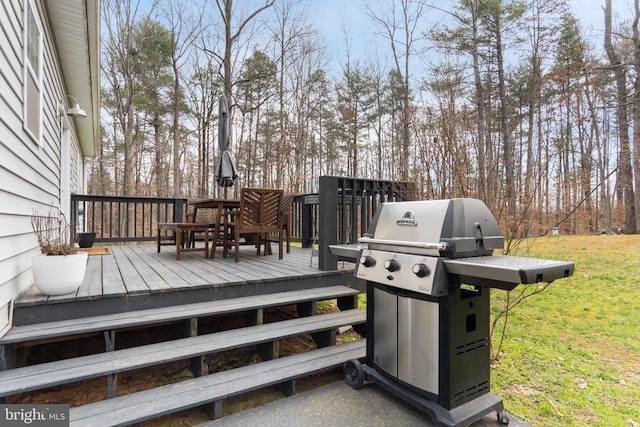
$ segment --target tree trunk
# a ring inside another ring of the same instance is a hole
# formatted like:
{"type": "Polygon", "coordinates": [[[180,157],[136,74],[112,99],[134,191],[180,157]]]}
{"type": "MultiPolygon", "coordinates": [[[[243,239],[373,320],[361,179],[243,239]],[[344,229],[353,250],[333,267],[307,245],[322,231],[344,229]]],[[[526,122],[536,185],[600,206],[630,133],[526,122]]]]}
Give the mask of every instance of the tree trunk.
{"type": "MultiPolygon", "coordinates": [[[[639,0],[634,0],[634,7],[635,11],[633,23],[634,63],[636,71],[634,80],[633,109],[633,161],[634,189],[640,189],[640,73],[640,36],[639,32],[640,12],[640,4],[639,0]]],[[[636,228],[640,221],[640,197],[636,197],[634,206],[635,208],[635,220],[636,228]]]]}
{"type": "Polygon", "coordinates": [[[496,56],[497,56],[499,93],[500,103],[500,125],[503,138],[503,155],[505,179],[505,188],[507,207],[507,217],[511,227],[509,239],[515,237],[517,224],[516,217],[516,203],[514,178],[515,158],[514,149],[509,122],[503,59],[502,33],[500,13],[499,9],[495,16],[496,56]]]}
{"type": "Polygon", "coordinates": [[[154,164],[155,192],[156,197],[166,197],[166,182],[164,176],[164,166],[163,168],[164,155],[163,144],[161,143],[160,118],[158,114],[155,114],[152,123],[154,134],[155,158],[154,164]]]}
{"type": "Polygon", "coordinates": [[[131,95],[126,112],[122,119],[124,126],[123,126],[125,150],[124,167],[123,173],[124,177],[124,196],[134,196],[136,193],[135,178],[135,155],[136,151],[134,145],[134,132],[133,130],[135,121],[134,118],[135,108],[134,108],[131,95]]]}
{"type": "MultiPolygon", "coordinates": [[[[181,189],[182,185],[182,173],[180,165],[181,138],[180,137],[180,121],[179,123],[180,111],[181,90],[180,83],[180,71],[175,56],[172,56],[172,66],[174,74],[173,101],[172,99],[173,115],[172,129],[173,137],[173,197],[180,197],[182,193],[181,189]]],[[[175,42],[174,40],[174,53],[175,51],[175,42]]]]}
{"type": "Polygon", "coordinates": [[[472,29],[472,42],[473,46],[471,50],[473,60],[473,64],[475,87],[475,95],[477,114],[476,124],[477,134],[478,160],[477,158],[478,170],[477,197],[486,202],[488,199],[487,189],[486,166],[485,127],[485,114],[484,89],[480,72],[478,24],[477,7],[477,0],[472,0],[470,6],[472,18],[471,17],[472,29]]]}
{"type": "Polygon", "coordinates": [[[233,45],[241,34],[246,25],[256,16],[263,11],[273,6],[276,0],[267,0],[264,5],[258,8],[248,15],[246,19],[240,23],[235,33],[232,34],[232,20],[233,0],[216,0],[224,25],[225,42],[224,49],[223,65],[224,93],[227,98],[229,106],[229,117],[232,117],[232,112],[234,104],[232,95],[233,80],[231,58],[233,45]]]}
{"type": "Polygon", "coordinates": [[[618,125],[617,127],[620,144],[619,177],[619,184],[623,193],[625,213],[625,219],[624,232],[628,234],[635,234],[637,231],[637,226],[635,212],[635,200],[632,182],[632,171],[630,145],[629,130],[629,122],[627,108],[626,73],[623,65],[612,44],[612,4],[611,0],[606,0],[605,11],[605,36],[604,47],[610,62],[613,71],[616,84],[618,103],[617,107],[618,125]]]}

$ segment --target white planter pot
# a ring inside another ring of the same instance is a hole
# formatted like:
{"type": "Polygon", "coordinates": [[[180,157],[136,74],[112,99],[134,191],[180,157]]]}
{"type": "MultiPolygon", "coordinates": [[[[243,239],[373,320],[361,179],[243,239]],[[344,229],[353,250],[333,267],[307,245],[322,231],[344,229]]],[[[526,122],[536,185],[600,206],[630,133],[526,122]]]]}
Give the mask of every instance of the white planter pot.
{"type": "Polygon", "coordinates": [[[76,291],[83,282],[87,263],[88,256],[88,252],[80,252],[76,254],[63,256],[61,255],[53,256],[37,255],[32,257],[32,268],[35,286],[45,295],[63,295],[76,291]]]}

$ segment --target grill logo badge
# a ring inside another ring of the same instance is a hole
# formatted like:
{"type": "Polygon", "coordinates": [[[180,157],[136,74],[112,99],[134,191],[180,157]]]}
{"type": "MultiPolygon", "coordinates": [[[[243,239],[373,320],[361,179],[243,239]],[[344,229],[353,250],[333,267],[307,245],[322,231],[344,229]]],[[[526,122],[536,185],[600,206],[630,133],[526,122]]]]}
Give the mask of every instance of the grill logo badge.
{"type": "Polygon", "coordinates": [[[411,210],[407,210],[403,215],[401,219],[396,220],[396,224],[400,226],[417,226],[418,222],[415,218],[415,213],[411,210]]]}

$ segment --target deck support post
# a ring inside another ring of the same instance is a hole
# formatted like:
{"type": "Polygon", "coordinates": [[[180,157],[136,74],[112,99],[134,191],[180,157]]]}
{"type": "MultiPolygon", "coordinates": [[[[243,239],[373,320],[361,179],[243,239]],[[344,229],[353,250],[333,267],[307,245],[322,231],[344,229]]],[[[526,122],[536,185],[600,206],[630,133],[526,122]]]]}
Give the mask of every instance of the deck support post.
{"type": "Polygon", "coordinates": [[[279,387],[281,391],[284,395],[288,397],[296,394],[297,393],[296,388],[296,380],[294,379],[290,379],[292,380],[289,380],[279,384],[279,387]]]}
{"type": "Polygon", "coordinates": [[[323,331],[310,334],[315,343],[318,348],[327,347],[336,344],[336,332],[335,328],[330,330],[323,331]]]}
{"type": "MultiPolygon", "coordinates": [[[[111,374],[107,376],[107,398],[113,398],[117,396],[117,374],[111,374]]],[[[104,331],[105,347],[106,352],[115,351],[115,330],[107,330],[109,331],[104,331]]]]}
{"type": "MultiPolygon", "coordinates": [[[[257,349],[259,355],[263,361],[279,358],[279,341],[273,341],[255,345],[257,349]]],[[[255,326],[264,324],[264,309],[254,309],[246,312],[246,321],[249,326],[255,326]]]]}
{"type": "Polygon", "coordinates": [[[215,400],[215,401],[208,403],[203,406],[209,418],[213,420],[220,419],[223,415],[223,400],[215,400]]]}
{"type": "Polygon", "coordinates": [[[17,353],[12,344],[5,344],[0,346],[0,371],[3,371],[15,368],[17,359],[17,353]]]}
{"type": "MultiPolygon", "coordinates": [[[[340,310],[343,311],[358,308],[358,295],[350,295],[352,296],[337,297],[337,305],[340,310]]],[[[353,329],[362,337],[366,337],[366,329],[365,324],[359,324],[357,325],[352,325],[353,329]]]]}
{"type": "Polygon", "coordinates": [[[279,341],[266,342],[266,343],[259,344],[255,347],[257,347],[258,353],[262,360],[263,361],[275,359],[279,358],[279,353],[280,345],[279,341]]]}
{"type": "Polygon", "coordinates": [[[305,302],[302,302],[297,304],[297,311],[299,316],[302,317],[315,316],[317,313],[317,306],[315,301],[309,301],[305,302]]]}
{"type": "MultiPolygon", "coordinates": [[[[208,374],[208,367],[204,356],[198,356],[190,359],[190,368],[194,377],[199,377],[208,374]]],[[[193,337],[198,336],[198,318],[192,318],[184,321],[183,325],[184,335],[186,337],[193,337]]]]}
{"type": "Polygon", "coordinates": [[[350,295],[352,296],[341,297],[337,298],[337,304],[338,308],[342,311],[357,308],[358,302],[358,296],[356,295],[350,295]]]}
{"type": "Polygon", "coordinates": [[[253,326],[260,325],[264,323],[264,313],[262,308],[258,309],[247,310],[246,314],[246,321],[248,326],[253,326]]]}

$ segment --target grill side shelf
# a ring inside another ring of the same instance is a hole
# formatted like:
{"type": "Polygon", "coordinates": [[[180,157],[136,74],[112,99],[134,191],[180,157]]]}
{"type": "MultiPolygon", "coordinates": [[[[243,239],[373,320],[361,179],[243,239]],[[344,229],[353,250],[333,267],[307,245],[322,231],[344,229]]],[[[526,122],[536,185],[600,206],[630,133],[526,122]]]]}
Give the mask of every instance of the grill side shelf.
{"type": "Polygon", "coordinates": [[[332,255],[345,260],[355,262],[359,259],[362,249],[366,249],[369,247],[365,244],[338,244],[336,245],[329,245],[329,250],[332,255]]]}
{"type": "Polygon", "coordinates": [[[519,284],[529,284],[543,282],[549,282],[574,275],[574,263],[561,261],[522,257],[496,255],[494,256],[486,256],[443,260],[448,273],[458,275],[474,284],[484,286],[510,290],[519,284]],[[507,286],[512,283],[513,287],[507,286]],[[495,286],[491,285],[495,281],[495,286]]]}

